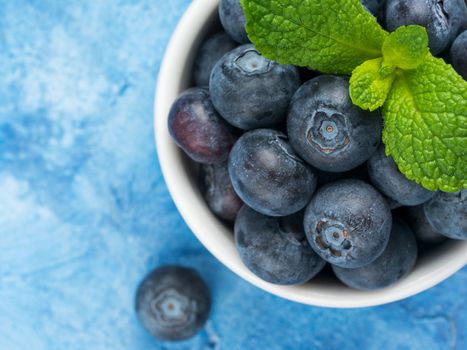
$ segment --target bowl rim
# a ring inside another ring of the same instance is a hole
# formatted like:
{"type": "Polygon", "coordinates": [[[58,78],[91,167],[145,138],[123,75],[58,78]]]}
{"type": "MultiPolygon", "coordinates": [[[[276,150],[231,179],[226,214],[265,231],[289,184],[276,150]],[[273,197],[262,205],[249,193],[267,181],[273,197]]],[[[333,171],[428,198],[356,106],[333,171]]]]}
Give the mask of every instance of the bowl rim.
{"type": "Polygon", "coordinates": [[[164,179],[177,208],[190,229],[200,241],[221,263],[248,282],[266,291],[289,300],[309,305],[325,307],[346,308],[368,307],[385,304],[406,298],[424,291],[446,279],[467,264],[467,241],[446,242],[442,254],[437,255],[434,260],[427,259],[407,276],[393,286],[379,290],[366,292],[353,290],[344,286],[338,288],[310,283],[299,286],[289,286],[275,285],[264,281],[251,273],[242,263],[235,250],[232,250],[233,239],[226,234],[226,228],[208,209],[193,186],[193,180],[183,175],[186,171],[181,154],[170,137],[167,126],[168,113],[173,102],[181,91],[181,87],[188,86],[190,75],[187,70],[192,67],[188,63],[192,61],[195,49],[198,45],[217,15],[218,0],[194,0],[188,7],[178,24],[167,47],[161,64],[155,92],[154,109],[154,134],[158,157],[164,179]],[[210,234],[217,231],[225,233],[214,237],[210,234]]]}

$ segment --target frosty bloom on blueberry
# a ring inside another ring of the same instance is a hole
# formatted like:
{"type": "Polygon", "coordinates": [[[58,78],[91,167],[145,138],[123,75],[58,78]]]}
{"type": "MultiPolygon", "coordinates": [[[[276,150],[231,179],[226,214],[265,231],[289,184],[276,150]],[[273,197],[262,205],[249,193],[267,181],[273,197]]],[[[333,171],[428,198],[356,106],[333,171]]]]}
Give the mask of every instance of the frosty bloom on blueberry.
{"type": "Polygon", "coordinates": [[[267,59],[256,51],[252,45],[248,44],[239,47],[223,56],[218,62],[212,71],[210,79],[209,89],[214,106],[223,118],[236,127],[246,130],[256,128],[273,126],[281,122],[285,117],[287,108],[290,100],[300,84],[299,74],[297,68],[291,65],[281,65],[276,62],[267,59]]]}
{"type": "Polygon", "coordinates": [[[267,129],[258,129],[246,133],[236,142],[229,157],[229,172],[233,187],[241,199],[252,208],[265,215],[274,216],[284,216],[292,214],[304,208],[309,201],[316,187],[317,179],[314,171],[297,156],[289,144],[285,135],[275,130],[267,129]]]}

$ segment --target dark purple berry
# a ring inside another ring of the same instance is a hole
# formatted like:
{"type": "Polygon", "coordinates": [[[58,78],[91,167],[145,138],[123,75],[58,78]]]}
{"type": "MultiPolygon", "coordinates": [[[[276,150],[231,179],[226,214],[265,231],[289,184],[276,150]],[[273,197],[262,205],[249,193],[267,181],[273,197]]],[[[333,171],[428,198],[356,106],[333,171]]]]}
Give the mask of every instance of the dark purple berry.
{"type": "Polygon", "coordinates": [[[238,197],[233,188],[228,172],[228,166],[226,162],[214,165],[202,165],[200,168],[200,181],[202,194],[212,212],[221,218],[230,221],[234,221],[237,214],[243,204],[242,200],[238,197]]]}
{"type": "Polygon", "coordinates": [[[197,162],[205,164],[213,164],[223,162],[227,160],[230,150],[234,142],[234,138],[230,131],[230,128],[214,109],[207,90],[203,88],[191,88],[182,93],[172,106],[169,114],[168,123],[169,132],[178,146],[183,149],[190,158],[197,162]]]}

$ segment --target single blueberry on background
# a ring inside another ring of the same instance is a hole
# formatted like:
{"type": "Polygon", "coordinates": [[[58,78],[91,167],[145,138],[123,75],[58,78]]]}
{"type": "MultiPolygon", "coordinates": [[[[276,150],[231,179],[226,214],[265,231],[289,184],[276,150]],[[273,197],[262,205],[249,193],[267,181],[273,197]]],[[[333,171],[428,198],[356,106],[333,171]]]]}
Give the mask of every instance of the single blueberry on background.
{"type": "Polygon", "coordinates": [[[190,158],[196,162],[206,164],[211,164],[223,162],[227,160],[230,150],[234,142],[234,138],[231,132],[231,128],[219,115],[216,111],[209,97],[208,90],[203,88],[191,88],[182,93],[173,104],[169,113],[168,122],[168,128],[171,135],[175,142],[190,158]]]}
{"type": "Polygon", "coordinates": [[[438,192],[432,199],[423,205],[427,219],[432,226],[439,232],[449,238],[463,240],[467,240],[467,189],[464,189],[459,192],[455,193],[438,192]]]}
{"type": "Polygon", "coordinates": [[[262,56],[250,43],[239,47],[224,55],[216,64],[211,74],[209,88],[213,104],[222,117],[231,124],[241,129],[249,129],[272,126],[278,124],[286,117],[287,109],[290,100],[300,84],[300,79],[298,69],[291,65],[281,65],[262,56]]]}
{"type": "Polygon", "coordinates": [[[385,12],[385,18],[386,26],[389,31],[393,31],[400,26],[415,24],[426,27],[429,39],[429,46],[433,55],[438,54],[445,49],[448,48],[463,26],[467,16],[467,7],[464,0],[387,0],[385,12]]]}
{"type": "Polygon", "coordinates": [[[243,44],[249,42],[248,36],[245,28],[246,22],[245,16],[239,0],[221,0],[219,6],[219,16],[221,23],[225,30],[230,36],[233,39],[239,43],[243,44]]]}
{"type": "Polygon", "coordinates": [[[405,207],[405,214],[408,223],[416,237],[418,241],[427,244],[436,244],[440,243],[446,239],[446,237],[434,228],[430,223],[427,218],[423,205],[405,207]]]}
{"type": "Polygon", "coordinates": [[[384,250],[388,242],[391,229],[392,215],[388,205],[380,193],[370,185],[360,180],[347,179],[331,183],[319,189],[313,197],[305,212],[304,223],[305,232],[312,248],[325,260],[330,263],[345,268],[355,268],[367,265],[380,256],[384,250]]]}
{"type": "Polygon", "coordinates": [[[204,325],[209,315],[211,302],[208,288],[196,271],[190,268],[169,265],[157,268],[148,274],[138,287],[135,300],[135,307],[138,316],[145,329],[158,338],[165,340],[181,340],[189,338],[196,334],[204,325]]]}
{"type": "Polygon", "coordinates": [[[414,236],[409,226],[405,222],[398,218],[394,217],[389,241],[383,253],[373,262],[363,267],[352,269],[348,269],[336,266],[333,266],[333,270],[338,279],[348,286],[352,288],[363,290],[372,290],[387,287],[393,284],[409,273],[414,267],[417,257],[417,244],[414,236]]]}
{"type": "Polygon", "coordinates": [[[367,162],[369,176],[373,185],[385,195],[403,205],[410,206],[422,204],[433,197],[436,192],[426,189],[422,186],[414,181],[407,179],[399,170],[396,164],[392,158],[385,155],[384,145],[381,145],[378,149],[367,162]]]}
{"type": "Polygon", "coordinates": [[[246,206],[240,210],[236,220],[234,230],[236,247],[244,264],[257,276],[271,283],[286,285],[305,283],[321,271],[326,263],[311,248],[308,243],[303,228],[303,211],[290,216],[278,218],[263,215],[246,206]]]}
{"type": "Polygon", "coordinates": [[[284,216],[292,214],[304,208],[309,201],[316,187],[317,178],[313,170],[298,157],[288,142],[285,135],[275,130],[265,129],[257,129],[243,134],[235,144],[229,156],[229,173],[234,189],[239,196],[248,206],[265,215],[274,216],[284,216]]]}
{"type": "Polygon", "coordinates": [[[208,86],[211,72],[218,60],[225,54],[235,48],[238,44],[231,39],[225,32],[219,32],[207,39],[201,46],[198,51],[194,62],[193,73],[193,79],[196,86],[208,86]]]}
{"type": "Polygon", "coordinates": [[[450,52],[450,58],[452,62],[452,65],[457,72],[467,81],[467,30],[465,30],[455,39],[451,47],[450,52]]]}
{"type": "Polygon", "coordinates": [[[223,163],[212,165],[201,165],[199,174],[200,184],[200,188],[204,198],[212,212],[221,218],[230,221],[234,221],[238,212],[243,205],[242,201],[235,192],[231,183],[228,171],[228,163],[223,163]]]}
{"type": "Polygon", "coordinates": [[[293,97],[289,109],[287,121],[288,134],[292,145],[299,155],[308,163],[321,170],[331,172],[344,172],[352,169],[362,164],[374,153],[381,141],[382,117],[378,111],[373,112],[365,111],[354,105],[349,97],[349,83],[347,78],[329,75],[322,75],[312,79],[300,87],[293,97]]]}

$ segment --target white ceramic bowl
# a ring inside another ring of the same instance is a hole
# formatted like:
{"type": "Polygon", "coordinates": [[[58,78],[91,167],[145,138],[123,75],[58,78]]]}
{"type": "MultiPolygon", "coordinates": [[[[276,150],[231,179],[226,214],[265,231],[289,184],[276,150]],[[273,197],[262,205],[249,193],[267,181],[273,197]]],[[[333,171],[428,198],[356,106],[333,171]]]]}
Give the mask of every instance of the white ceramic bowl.
{"type": "Polygon", "coordinates": [[[194,53],[201,42],[209,33],[217,19],[217,10],[218,0],[194,0],[180,21],[166,51],[159,75],[156,93],[154,117],[155,135],[159,159],[165,180],[177,207],[187,224],[202,243],[213,255],[235,273],[254,285],[276,295],[298,302],[311,305],[342,308],[365,307],[387,303],[405,298],[423,291],[437,284],[452,275],[467,263],[467,241],[449,241],[434,250],[419,257],[415,269],[405,278],[393,286],[378,291],[364,292],[350,289],[330,277],[319,277],[304,285],[296,286],[281,286],[268,283],[255,276],[244,266],[237,253],[234,243],[232,231],[210,212],[198,189],[196,178],[189,162],[171,139],[167,126],[168,113],[173,102],[181,92],[189,86],[194,53]]]}

